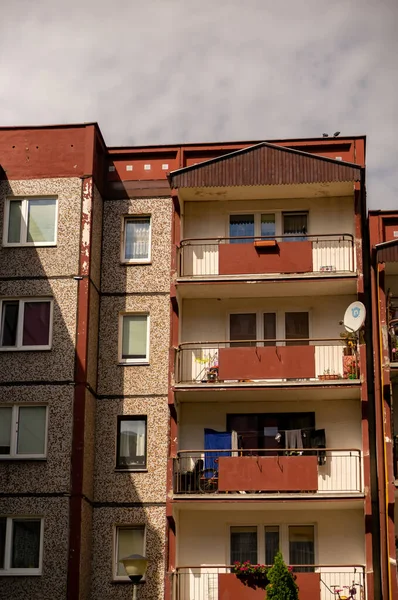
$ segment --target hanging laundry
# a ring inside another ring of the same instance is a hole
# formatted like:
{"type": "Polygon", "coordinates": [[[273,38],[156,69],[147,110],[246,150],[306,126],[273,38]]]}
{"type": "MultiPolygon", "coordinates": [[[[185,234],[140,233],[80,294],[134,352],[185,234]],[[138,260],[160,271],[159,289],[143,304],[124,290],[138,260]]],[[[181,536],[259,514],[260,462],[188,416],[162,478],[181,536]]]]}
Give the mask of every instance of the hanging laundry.
{"type": "Polygon", "coordinates": [[[286,448],[294,450],[295,449],[303,449],[302,435],[302,431],[301,429],[297,429],[295,430],[286,430],[285,432],[285,436],[286,448]]]}

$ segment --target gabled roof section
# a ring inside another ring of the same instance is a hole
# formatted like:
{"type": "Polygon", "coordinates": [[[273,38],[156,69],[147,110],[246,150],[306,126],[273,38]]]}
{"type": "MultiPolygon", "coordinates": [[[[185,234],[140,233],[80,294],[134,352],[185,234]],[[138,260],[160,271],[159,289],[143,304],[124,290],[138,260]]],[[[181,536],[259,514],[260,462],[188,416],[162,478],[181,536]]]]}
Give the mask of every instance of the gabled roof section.
{"type": "Polygon", "coordinates": [[[265,142],[194,165],[173,171],[168,176],[169,182],[172,188],[218,187],[230,186],[246,186],[279,185],[359,181],[361,172],[361,166],[320,156],[265,142]]]}
{"type": "Polygon", "coordinates": [[[380,243],[375,245],[375,248],[377,252],[377,262],[381,263],[394,262],[398,262],[398,239],[394,239],[389,241],[380,243]]]}

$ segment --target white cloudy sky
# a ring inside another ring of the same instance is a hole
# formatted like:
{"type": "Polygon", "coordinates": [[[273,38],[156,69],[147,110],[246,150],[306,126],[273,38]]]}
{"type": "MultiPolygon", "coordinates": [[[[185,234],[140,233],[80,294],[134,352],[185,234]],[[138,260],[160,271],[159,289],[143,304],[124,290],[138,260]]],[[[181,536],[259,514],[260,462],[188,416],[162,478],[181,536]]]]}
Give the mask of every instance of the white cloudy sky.
{"type": "Polygon", "coordinates": [[[285,137],[316,136],[338,130],[344,135],[367,134],[368,197],[371,208],[398,208],[398,0],[19,0],[1,0],[0,32],[0,125],[98,121],[108,145],[149,144],[235,140],[258,140],[285,137]]]}

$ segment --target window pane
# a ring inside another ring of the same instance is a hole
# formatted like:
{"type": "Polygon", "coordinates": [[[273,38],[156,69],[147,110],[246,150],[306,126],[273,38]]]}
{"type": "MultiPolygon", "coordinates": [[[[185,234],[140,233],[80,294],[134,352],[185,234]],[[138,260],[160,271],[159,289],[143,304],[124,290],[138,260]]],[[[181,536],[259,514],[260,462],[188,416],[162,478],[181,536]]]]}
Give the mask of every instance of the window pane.
{"type": "MultiPolygon", "coordinates": [[[[230,339],[234,341],[245,340],[256,340],[256,313],[250,313],[248,314],[230,314],[230,339]]],[[[231,346],[252,346],[256,344],[248,342],[244,343],[240,342],[235,344],[231,344],[231,346]]]]}
{"type": "Polygon", "coordinates": [[[49,344],[50,312],[50,302],[25,302],[24,305],[23,341],[23,346],[45,346],[49,344]]]}
{"type": "Polygon", "coordinates": [[[257,564],[257,527],[231,527],[231,565],[236,561],[243,562],[247,560],[253,564],[257,564]]]}
{"type": "MultiPolygon", "coordinates": [[[[315,561],[314,558],[314,526],[289,526],[289,561],[291,565],[313,565],[315,561]]],[[[298,572],[312,572],[314,567],[303,567],[294,570],[298,572]]]]}
{"type": "MultiPolygon", "coordinates": [[[[287,340],[296,340],[307,339],[308,341],[309,335],[309,316],[308,312],[287,312],[285,315],[285,336],[287,340]]],[[[307,345],[310,343],[307,341],[290,342],[290,341],[285,344],[289,346],[300,345],[307,345]]]]}
{"type": "Polygon", "coordinates": [[[274,561],[275,556],[279,549],[279,526],[266,526],[265,529],[265,565],[272,565],[274,561]]]}
{"type": "Polygon", "coordinates": [[[12,347],[16,345],[17,333],[18,320],[19,306],[19,301],[3,301],[2,308],[2,325],[1,342],[1,346],[5,347],[9,346],[12,347]]]}
{"type": "Polygon", "coordinates": [[[12,407],[2,407],[0,410],[0,455],[10,455],[11,433],[12,411],[12,407]]]}
{"type": "MultiPolygon", "coordinates": [[[[264,313],[263,317],[264,319],[264,340],[270,339],[271,341],[276,339],[276,313],[264,313]]],[[[264,342],[264,346],[275,346],[275,342],[264,342]]]]}
{"type": "Polygon", "coordinates": [[[276,232],[275,218],[275,214],[264,214],[262,215],[261,216],[261,236],[275,236],[276,232]]]}
{"type": "Polygon", "coordinates": [[[140,217],[138,218],[126,220],[125,227],[125,259],[130,260],[138,259],[141,260],[149,258],[150,223],[150,217],[140,217]]]}
{"type": "Polygon", "coordinates": [[[147,315],[125,315],[123,319],[122,358],[139,359],[147,359],[147,315]]]}
{"type": "Polygon", "coordinates": [[[139,466],[142,467],[146,467],[146,458],[145,454],[146,450],[146,420],[119,419],[119,451],[117,463],[118,468],[139,466]]]}
{"type": "MultiPolygon", "coordinates": [[[[230,234],[229,234],[231,238],[242,236],[254,236],[254,215],[231,215],[230,218],[230,234]]],[[[235,240],[231,239],[229,243],[253,243],[253,239],[237,239],[235,240]]]]}
{"type": "Polygon", "coordinates": [[[21,222],[22,216],[21,211],[22,201],[18,200],[19,201],[10,201],[9,206],[9,214],[8,233],[8,237],[7,239],[8,243],[20,243],[21,227],[21,222]]]}
{"type": "Polygon", "coordinates": [[[305,235],[307,232],[307,213],[285,213],[283,216],[283,235],[293,236],[290,239],[285,237],[284,241],[302,241],[306,239],[305,235]]]}
{"type": "Polygon", "coordinates": [[[144,527],[124,528],[119,527],[117,530],[117,540],[116,573],[120,576],[127,576],[124,566],[119,561],[124,558],[133,554],[145,555],[144,544],[144,527]]]}
{"type": "Polygon", "coordinates": [[[39,520],[17,519],[13,519],[12,545],[11,568],[39,568],[40,541],[40,535],[41,523],[39,520]]]}
{"type": "Polygon", "coordinates": [[[37,407],[30,406],[28,407],[19,407],[18,431],[17,454],[44,454],[45,448],[46,408],[45,406],[37,407]]]}
{"type": "Polygon", "coordinates": [[[0,519],[0,569],[4,568],[5,550],[6,527],[6,518],[2,517],[0,519]]]}
{"type": "Polygon", "coordinates": [[[28,200],[28,221],[27,242],[55,242],[56,199],[28,200]]]}

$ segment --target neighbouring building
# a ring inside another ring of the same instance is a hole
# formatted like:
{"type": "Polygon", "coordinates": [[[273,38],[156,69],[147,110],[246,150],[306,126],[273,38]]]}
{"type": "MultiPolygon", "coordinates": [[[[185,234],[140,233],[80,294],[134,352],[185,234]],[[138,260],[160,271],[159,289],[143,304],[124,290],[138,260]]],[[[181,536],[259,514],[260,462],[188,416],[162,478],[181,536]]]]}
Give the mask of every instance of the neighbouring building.
{"type": "Polygon", "coordinates": [[[370,238],[366,214],[365,137],[353,137],[136,147],[107,147],[96,124],[0,129],[0,223],[2,234],[0,261],[0,599],[128,600],[133,590],[119,559],[133,553],[144,554],[150,563],[139,593],[140,600],[253,600],[265,594],[243,586],[230,571],[234,561],[270,564],[278,547],[295,570],[304,600],[333,600],[335,589],[355,584],[359,599],[396,598],[393,478],[390,381],[394,380],[387,353],[394,350],[394,308],[394,242],[387,241],[398,215],[379,213],[370,216],[370,238]],[[347,306],[358,299],[366,305],[368,316],[359,336],[346,335],[342,322],[347,306]],[[382,356],[372,354],[379,345],[375,322],[380,323],[382,356]]]}

